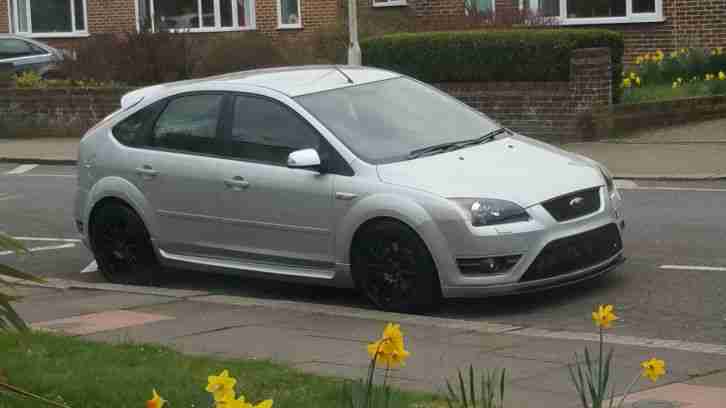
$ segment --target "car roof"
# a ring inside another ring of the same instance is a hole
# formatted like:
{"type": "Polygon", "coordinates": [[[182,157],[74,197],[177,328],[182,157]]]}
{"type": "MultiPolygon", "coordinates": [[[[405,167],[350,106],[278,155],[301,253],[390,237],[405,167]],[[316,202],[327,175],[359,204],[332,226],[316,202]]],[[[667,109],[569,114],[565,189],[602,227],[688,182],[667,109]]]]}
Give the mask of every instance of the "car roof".
{"type": "Polygon", "coordinates": [[[374,68],[354,66],[314,65],[275,68],[244,71],[210,77],[163,84],[158,86],[171,93],[182,90],[178,87],[196,87],[205,83],[218,85],[220,84],[232,88],[236,85],[245,86],[256,86],[274,90],[292,97],[385,80],[402,76],[392,72],[374,68]]]}
{"type": "Polygon", "coordinates": [[[17,39],[29,42],[35,45],[42,47],[46,49],[51,49],[54,48],[45,43],[25,36],[19,35],[14,34],[0,33],[0,39],[17,39]]]}

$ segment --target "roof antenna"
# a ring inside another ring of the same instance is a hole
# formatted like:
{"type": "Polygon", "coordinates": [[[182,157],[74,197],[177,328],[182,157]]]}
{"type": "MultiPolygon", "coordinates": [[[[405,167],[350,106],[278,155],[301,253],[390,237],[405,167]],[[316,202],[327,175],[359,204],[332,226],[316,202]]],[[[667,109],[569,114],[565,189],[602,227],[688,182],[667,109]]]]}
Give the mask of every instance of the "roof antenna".
{"type": "Polygon", "coordinates": [[[354,84],[353,80],[338,66],[337,65],[333,65],[334,69],[340,73],[347,81],[350,84],[354,84]]]}

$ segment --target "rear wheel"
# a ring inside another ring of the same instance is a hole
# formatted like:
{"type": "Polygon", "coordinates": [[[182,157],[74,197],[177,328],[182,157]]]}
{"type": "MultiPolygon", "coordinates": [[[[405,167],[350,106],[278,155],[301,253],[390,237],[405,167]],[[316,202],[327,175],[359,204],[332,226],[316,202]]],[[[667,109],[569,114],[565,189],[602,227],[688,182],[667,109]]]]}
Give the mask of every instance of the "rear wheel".
{"type": "Polygon", "coordinates": [[[434,261],[424,242],[411,228],[397,221],[387,219],[373,222],[364,226],[356,235],[351,252],[352,273],[357,286],[370,301],[380,309],[401,312],[427,311],[438,305],[440,298],[440,286],[434,261]]]}
{"type": "Polygon", "coordinates": [[[140,285],[153,285],[161,270],[147,231],[141,218],[129,207],[120,203],[108,203],[94,211],[90,231],[92,247],[100,271],[106,279],[113,283],[140,285]]]}

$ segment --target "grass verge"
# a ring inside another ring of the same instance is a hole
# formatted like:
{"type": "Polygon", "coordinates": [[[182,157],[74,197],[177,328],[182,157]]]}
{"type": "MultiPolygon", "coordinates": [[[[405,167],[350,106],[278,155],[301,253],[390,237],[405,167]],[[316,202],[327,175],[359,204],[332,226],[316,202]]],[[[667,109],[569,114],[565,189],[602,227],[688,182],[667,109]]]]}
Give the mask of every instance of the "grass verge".
{"type": "MultiPolygon", "coordinates": [[[[275,408],[338,408],[342,406],[340,395],[342,380],[306,374],[273,362],[254,360],[220,360],[204,357],[188,356],[162,346],[129,344],[113,345],[93,342],[45,333],[35,332],[27,334],[0,333],[0,369],[7,378],[9,383],[50,399],[65,403],[74,408],[127,408],[144,406],[154,387],[169,403],[168,408],[205,408],[213,405],[205,389],[208,374],[216,374],[225,369],[238,379],[237,390],[251,402],[273,398],[275,408]]],[[[422,393],[395,391],[392,395],[391,408],[416,408],[445,406],[435,396],[422,393]]],[[[0,408],[38,408],[40,404],[0,394],[0,408]]],[[[239,339],[240,351],[245,348],[245,339],[239,339]]]]}

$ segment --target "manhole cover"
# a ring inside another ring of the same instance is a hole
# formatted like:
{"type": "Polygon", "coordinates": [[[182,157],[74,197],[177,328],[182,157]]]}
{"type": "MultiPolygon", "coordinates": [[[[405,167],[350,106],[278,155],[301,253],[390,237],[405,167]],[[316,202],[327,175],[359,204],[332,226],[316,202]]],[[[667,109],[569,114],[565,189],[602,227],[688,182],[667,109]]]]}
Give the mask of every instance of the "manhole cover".
{"type": "Polygon", "coordinates": [[[643,400],[632,403],[631,407],[634,408],[679,408],[680,404],[673,402],[669,401],[657,400],[643,400]]]}

